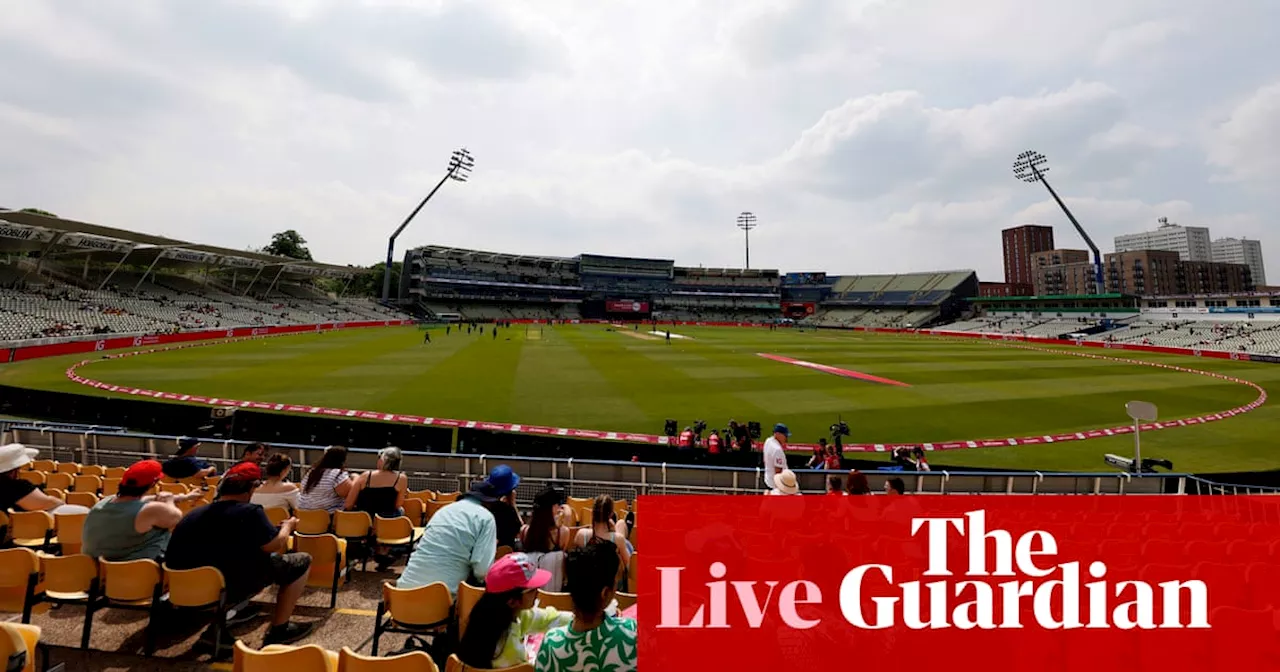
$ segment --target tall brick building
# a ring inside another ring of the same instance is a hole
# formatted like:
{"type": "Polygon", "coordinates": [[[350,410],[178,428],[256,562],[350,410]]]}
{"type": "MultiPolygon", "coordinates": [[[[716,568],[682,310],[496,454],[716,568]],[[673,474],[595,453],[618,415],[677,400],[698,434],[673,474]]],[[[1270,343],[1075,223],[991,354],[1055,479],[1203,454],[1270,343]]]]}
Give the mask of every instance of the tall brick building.
{"type": "Polygon", "coordinates": [[[1125,252],[1107,253],[1104,258],[1104,276],[1109,292],[1138,295],[1179,294],[1179,273],[1180,255],[1177,251],[1157,250],[1138,250],[1125,252]]]}
{"type": "Polygon", "coordinates": [[[1250,266],[1243,264],[1198,261],[1184,262],[1179,265],[1179,294],[1211,294],[1244,292],[1253,290],[1255,284],[1252,280],[1250,266]]]}
{"type": "Polygon", "coordinates": [[[1037,225],[1024,225],[1003,230],[1002,235],[1005,283],[1015,284],[1033,285],[1033,271],[1030,259],[1032,254],[1054,249],[1053,227],[1037,225]]]}

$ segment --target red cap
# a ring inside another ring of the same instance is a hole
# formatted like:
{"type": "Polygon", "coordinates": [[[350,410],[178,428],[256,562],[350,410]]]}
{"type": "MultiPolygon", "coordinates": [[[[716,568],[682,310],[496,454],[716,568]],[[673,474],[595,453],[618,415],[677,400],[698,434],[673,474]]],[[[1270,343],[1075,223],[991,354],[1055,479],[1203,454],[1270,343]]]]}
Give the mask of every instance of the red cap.
{"type": "Polygon", "coordinates": [[[121,485],[133,487],[150,487],[160,480],[162,476],[162,466],[160,462],[155,460],[144,460],[131,465],[122,476],[121,485]]]}
{"type": "Polygon", "coordinates": [[[225,474],[224,479],[231,480],[260,481],[262,478],[261,470],[257,464],[252,462],[240,462],[234,466],[225,474]]]}

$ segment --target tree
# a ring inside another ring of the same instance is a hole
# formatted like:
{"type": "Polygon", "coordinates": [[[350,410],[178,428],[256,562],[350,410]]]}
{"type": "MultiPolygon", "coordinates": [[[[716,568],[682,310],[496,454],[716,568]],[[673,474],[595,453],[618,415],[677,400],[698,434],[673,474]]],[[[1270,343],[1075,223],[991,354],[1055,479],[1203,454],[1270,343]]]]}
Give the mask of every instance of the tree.
{"type": "Polygon", "coordinates": [[[295,230],[290,229],[273,235],[270,244],[263,248],[264,253],[312,262],[313,257],[306,245],[307,241],[295,230]]]}
{"type": "Polygon", "coordinates": [[[55,214],[41,209],[35,208],[24,208],[19,211],[22,212],[27,213],[53,218],[58,218],[55,214]]]}

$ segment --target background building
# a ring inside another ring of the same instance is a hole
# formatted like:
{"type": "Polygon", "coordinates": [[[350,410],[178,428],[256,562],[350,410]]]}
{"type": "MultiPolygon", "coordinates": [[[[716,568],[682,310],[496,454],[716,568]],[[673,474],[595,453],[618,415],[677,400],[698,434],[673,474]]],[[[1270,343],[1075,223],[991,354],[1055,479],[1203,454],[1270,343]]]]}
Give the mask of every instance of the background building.
{"type": "Polygon", "coordinates": [[[1025,225],[1002,230],[1005,283],[1029,285],[1033,284],[1033,275],[1030,260],[1030,255],[1054,248],[1052,227],[1037,225],[1025,225]]]}
{"type": "Polygon", "coordinates": [[[1138,295],[1180,294],[1179,269],[1180,253],[1166,250],[1138,250],[1106,254],[1104,271],[1109,292],[1138,295]]]}
{"type": "Polygon", "coordinates": [[[1096,283],[1091,279],[1087,281],[1071,279],[1078,275],[1075,266],[1081,263],[1091,266],[1088,252],[1083,250],[1053,249],[1031,254],[1030,261],[1033,275],[1032,282],[1035,295],[1040,296],[1051,295],[1092,293],[1085,291],[1068,292],[1065,287],[1070,284],[1073,288],[1083,290],[1083,286],[1093,287],[1096,283]]]}
{"type": "Polygon", "coordinates": [[[1259,286],[1266,286],[1266,279],[1261,244],[1259,240],[1227,238],[1211,241],[1212,261],[1236,264],[1243,264],[1249,267],[1252,284],[1259,286]]]}
{"type": "Polygon", "coordinates": [[[1022,283],[982,282],[979,285],[979,296],[986,297],[1019,297],[1032,295],[1034,291],[1033,285],[1022,283]]]}
{"type": "Polygon", "coordinates": [[[1179,294],[1218,294],[1253,291],[1254,285],[1251,279],[1250,269],[1247,265],[1217,262],[1182,262],[1179,266],[1179,294]]]}
{"type": "Polygon", "coordinates": [[[1147,250],[1160,250],[1177,252],[1183,261],[1213,261],[1211,242],[1208,228],[1183,226],[1168,222],[1167,218],[1159,218],[1160,226],[1154,231],[1122,235],[1114,238],[1114,246],[1117,253],[1131,252],[1147,250]]]}

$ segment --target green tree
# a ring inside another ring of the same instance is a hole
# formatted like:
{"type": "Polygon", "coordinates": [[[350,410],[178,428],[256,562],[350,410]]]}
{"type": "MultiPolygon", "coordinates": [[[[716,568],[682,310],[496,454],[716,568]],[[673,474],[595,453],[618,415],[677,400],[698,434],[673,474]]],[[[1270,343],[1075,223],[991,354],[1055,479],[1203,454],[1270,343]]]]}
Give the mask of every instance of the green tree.
{"type": "Polygon", "coordinates": [[[54,218],[58,218],[55,214],[41,209],[35,208],[24,208],[19,211],[22,212],[27,213],[54,218]]]}
{"type": "Polygon", "coordinates": [[[313,261],[312,254],[306,246],[307,241],[295,230],[291,229],[273,235],[271,242],[262,251],[269,254],[307,261],[313,261]]]}

